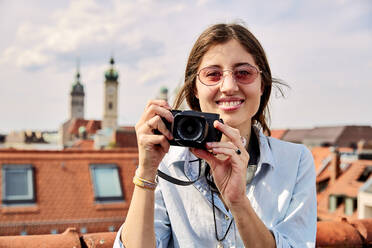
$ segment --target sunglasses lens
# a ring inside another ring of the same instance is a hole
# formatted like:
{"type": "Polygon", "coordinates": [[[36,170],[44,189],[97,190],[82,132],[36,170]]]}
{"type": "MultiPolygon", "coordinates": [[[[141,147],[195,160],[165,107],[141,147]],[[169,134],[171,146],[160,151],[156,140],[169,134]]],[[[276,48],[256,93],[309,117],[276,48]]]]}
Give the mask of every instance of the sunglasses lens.
{"type": "Polygon", "coordinates": [[[202,82],[207,85],[214,85],[218,83],[221,79],[223,76],[223,72],[221,69],[217,68],[205,68],[201,70],[199,75],[202,82]]]}
{"type": "Polygon", "coordinates": [[[238,67],[234,70],[234,76],[236,80],[237,81],[244,84],[248,84],[253,82],[256,78],[258,73],[256,69],[254,67],[246,65],[238,67]]]}

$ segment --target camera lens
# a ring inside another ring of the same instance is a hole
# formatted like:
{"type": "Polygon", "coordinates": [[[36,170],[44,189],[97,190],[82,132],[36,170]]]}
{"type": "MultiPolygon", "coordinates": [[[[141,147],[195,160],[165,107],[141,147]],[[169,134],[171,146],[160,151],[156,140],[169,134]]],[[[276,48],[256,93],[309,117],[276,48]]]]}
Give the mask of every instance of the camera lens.
{"type": "Polygon", "coordinates": [[[187,141],[196,141],[200,139],[202,137],[203,133],[204,126],[202,122],[201,122],[199,118],[185,117],[183,117],[177,124],[176,130],[180,138],[187,141]]]}

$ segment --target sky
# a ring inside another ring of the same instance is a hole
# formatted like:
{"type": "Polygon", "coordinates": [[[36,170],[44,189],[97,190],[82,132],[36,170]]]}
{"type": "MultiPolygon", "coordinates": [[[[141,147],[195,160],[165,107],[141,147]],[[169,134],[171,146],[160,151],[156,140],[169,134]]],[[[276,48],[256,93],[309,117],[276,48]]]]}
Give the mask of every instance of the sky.
{"type": "Polygon", "coordinates": [[[104,72],[109,68],[109,60],[112,55],[116,62],[115,67],[119,73],[119,113],[118,122],[120,126],[134,125],[140,117],[147,102],[158,94],[161,87],[167,87],[171,96],[183,81],[183,74],[189,52],[200,33],[212,24],[223,22],[235,22],[243,24],[254,33],[265,49],[273,75],[291,86],[285,89],[285,97],[280,97],[278,91],[274,91],[270,100],[271,128],[307,128],[338,125],[372,125],[372,0],[316,0],[312,1],[290,0],[279,1],[275,0],[260,1],[250,0],[225,1],[219,0],[143,0],[139,1],[99,0],[49,1],[45,0],[0,0],[0,133],[7,133],[13,130],[58,130],[59,126],[69,118],[69,96],[76,72],[79,59],[81,79],[85,89],[85,119],[102,119],[103,105],[104,72]]]}

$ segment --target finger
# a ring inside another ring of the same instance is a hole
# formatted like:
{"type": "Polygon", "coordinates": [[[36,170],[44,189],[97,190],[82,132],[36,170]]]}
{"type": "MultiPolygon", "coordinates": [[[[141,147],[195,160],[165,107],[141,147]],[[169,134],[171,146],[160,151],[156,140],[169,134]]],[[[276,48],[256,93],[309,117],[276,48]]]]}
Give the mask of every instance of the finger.
{"type": "Polygon", "coordinates": [[[145,108],[145,109],[152,105],[155,105],[162,106],[162,107],[170,109],[171,108],[168,103],[167,101],[158,99],[151,99],[153,100],[149,100],[146,105],[145,108]]]}
{"type": "Polygon", "coordinates": [[[227,147],[214,147],[213,149],[212,147],[212,152],[217,155],[220,154],[231,157],[236,156],[242,157],[241,156],[241,150],[236,148],[235,149],[230,147],[226,148],[227,147]]]}
{"type": "Polygon", "coordinates": [[[168,122],[173,122],[173,116],[171,112],[170,112],[168,108],[164,108],[164,106],[160,106],[155,104],[152,104],[146,108],[144,113],[141,118],[139,122],[144,122],[149,119],[155,116],[156,115],[158,115],[165,118],[168,122]]]}
{"type": "Polygon", "coordinates": [[[207,142],[206,145],[206,147],[208,150],[213,148],[216,147],[221,147],[234,149],[235,147],[235,150],[237,146],[235,145],[231,142],[207,142]]]}
{"type": "Polygon", "coordinates": [[[204,160],[211,166],[212,170],[214,170],[216,166],[217,163],[220,162],[213,154],[205,150],[201,149],[191,148],[191,152],[197,157],[204,160]]]}
{"type": "Polygon", "coordinates": [[[211,142],[206,144],[206,148],[212,152],[213,154],[217,155],[219,154],[232,157],[232,156],[237,155],[241,159],[245,160],[245,159],[249,160],[249,155],[244,146],[239,148],[239,147],[235,145],[231,142],[211,142]]]}
{"type": "Polygon", "coordinates": [[[172,133],[170,132],[164,123],[160,116],[157,115],[150,119],[151,120],[146,121],[146,126],[150,128],[151,130],[151,132],[155,129],[159,131],[161,135],[162,134],[165,135],[169,140],[173,139],[172,133]]]}
{"type": "Polygon", "coordinates": [[[219,130],[235,144],[235,145],[240,144],[242,143],[241,138],[240,131],[237,129],[231,127],[219,121],[214,121],[214,127],[219,130]]]}
{"type": "Polygon", "coordinates": [[[165,136],[161,135],[147,134],[141,136],[138,142],[147,150],[156,150],[160,147],[163,152],[166,153],[168,152],[170,146],[168,141],[165,136]]]}
{"type": "MultiPolygon", "coordinates": [[[[249,156],[248,153],[244,147],[244,145],[239,147],[231,142],[209,142],[205,145],[207,149],[212,151],[212,153],[217,154],[216,152],[215,152],[217,148],[221,148],[232,149],[236,154],[242,156],[240,157],[249,156]]],[[[227,153],[226,155],[228,155],[227,153]]]]}

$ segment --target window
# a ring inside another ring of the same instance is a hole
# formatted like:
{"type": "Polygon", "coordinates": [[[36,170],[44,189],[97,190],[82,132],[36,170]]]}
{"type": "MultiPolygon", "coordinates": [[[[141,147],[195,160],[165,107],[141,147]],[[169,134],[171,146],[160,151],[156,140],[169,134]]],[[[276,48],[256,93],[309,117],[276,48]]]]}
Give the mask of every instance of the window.
{"type": "Polygon", "coordinates": [[[339,206],[343,201],[343,197],[342,196],[334,195],[330,195],[329,198],[329,210],[330,212],[334,212],[339,206]]]}
{"type": "Polygon", "coordinates": [[[354,212],[355,208],[356,210],[357,204],[357,200],[358,199],[354,198],[347,197],[345,200],[345,214],[351,216],[354,212]]]}
{"type": "Polygon", "coordinates": [[[372,166],[367,166],[364,170],[360,175],[358,179],[356,180],[359,182],[366,182],[368,178],[369,178],[372,173],[372,166]]]}
{"type": "Polygon", "coordinates": [[[3,204],[18,204],[33,203],[35,202],[34,179],[34,171],[31,165],[2,165],[2,190],[3,188],[2,196],[2,200],[3,204]]]}
{"type": "Polygon", "coordinates": [[[119,175],[117,166],[113,164],[92,164],[90,167],[93,184],[94,188],[94,192],[95,200],[99,202],[112,201],[123,201],[123,195],[119,178],[119,175]]]}

